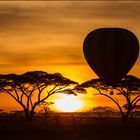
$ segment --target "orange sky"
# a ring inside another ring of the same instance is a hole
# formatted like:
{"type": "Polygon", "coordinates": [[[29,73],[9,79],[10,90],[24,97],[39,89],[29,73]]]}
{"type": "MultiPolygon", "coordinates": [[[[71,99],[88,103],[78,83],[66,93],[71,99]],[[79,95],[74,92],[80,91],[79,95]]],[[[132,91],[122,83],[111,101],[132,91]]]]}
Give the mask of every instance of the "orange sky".
{"type": "MultiPolygon", "coordinates": [[[[85,60],[82,51],[83,41],[86,35],[91,31],[97,28],[106,27],[119,27],[128,29],[135,33],[140,41],[140,1],[131,1],[80,1],[44,1],[40,2],[34,1],[6,1],[4,2],[0,1],[0,73],[16,73],[20,74],[27,71],[36,70],[41,70],[49,72],[49,73],[58,72],[62,73],[65,76],[80,83],[85,81],[97,77],[91,69],[90,69],[85,60]]],[[[135,65],[129,74],[132,74],[140,78],[140,59],[138,59],[135,65]]],[[[12,102],[10,97],[6,97],[1,95],[0,103],[0,108],[7,108],[11,107],[13,110],[15,106],[13,108],[9,105],[4,106],[6,101],[12,102]]],[[[89,94],[83,97],[87,102],[94,102],[94,104],[98,104],[103,101],[100,99],[96,99],[89,94]]]]}

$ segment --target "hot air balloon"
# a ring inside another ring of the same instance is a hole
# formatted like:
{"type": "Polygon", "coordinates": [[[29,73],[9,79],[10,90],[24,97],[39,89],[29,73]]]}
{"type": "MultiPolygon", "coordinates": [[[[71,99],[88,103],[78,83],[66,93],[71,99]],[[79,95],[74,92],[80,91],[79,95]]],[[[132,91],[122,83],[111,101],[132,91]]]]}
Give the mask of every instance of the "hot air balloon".
{"type": "Polygon", "coordinates": [[[89,33],[86,37],[83,44],[83,50],[85,58],[87,62],[92,69],[100,78],[105,79],[111,82],[118,81],[120,80],[128,73],[135,63],[137,59],[139,52],[139,45],[137,37],[130,31],[125,29],[119,28],[99,28],[89,33]]]}

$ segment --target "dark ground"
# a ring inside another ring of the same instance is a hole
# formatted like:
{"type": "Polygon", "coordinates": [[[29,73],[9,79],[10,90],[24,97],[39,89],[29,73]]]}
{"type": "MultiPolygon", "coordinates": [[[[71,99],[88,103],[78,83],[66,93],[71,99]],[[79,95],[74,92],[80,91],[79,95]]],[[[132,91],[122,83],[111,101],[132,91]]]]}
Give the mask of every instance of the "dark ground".
{"type": "Polygon", "coordinates": [[[28,122],[22,117],[15,117],[11,118],[8,116],[3,116],[5,117],[0,117],[0,140],[6,139],[23,140],[34,140],[38,139],[45,140],[53,140],[55,139],[60,140],[58,139],[65,140],[79,140],[77,139],[84,140],[89,140],[87,139],[97,140],[140,140],[140,119],[130,120],[126,125],[122,122],[121,118],[82,118],[78,117],[74,118],[67,116],[69,117],[52,117],[47,119],[42,117],[36,117],[32,122],[28,122]]]}

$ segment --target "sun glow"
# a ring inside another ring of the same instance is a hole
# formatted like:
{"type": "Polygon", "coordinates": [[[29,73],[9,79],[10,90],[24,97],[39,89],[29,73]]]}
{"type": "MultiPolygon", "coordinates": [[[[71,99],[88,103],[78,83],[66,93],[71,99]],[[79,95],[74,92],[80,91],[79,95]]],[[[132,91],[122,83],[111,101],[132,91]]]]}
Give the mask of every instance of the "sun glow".
{"type": "Polygon", "coordinates": [[[69,112],[74,112],[79,110],[82,109],[83,105],[84,107],[84,102],[83,104],[82,100],[78,99],[74,96],[68,95],[62,95],[64,96],[60,99],[55,99],[54,102],[55,102],[54,106],[58,111],[69,112]]]}

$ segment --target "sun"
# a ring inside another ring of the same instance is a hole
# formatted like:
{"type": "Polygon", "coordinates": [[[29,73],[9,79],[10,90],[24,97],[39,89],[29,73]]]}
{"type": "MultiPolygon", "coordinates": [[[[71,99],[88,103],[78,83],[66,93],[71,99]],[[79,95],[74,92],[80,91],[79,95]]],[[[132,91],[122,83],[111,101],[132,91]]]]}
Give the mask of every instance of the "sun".
{"type": "Polygon", "coordinates": [[[74,96],[70,95],[63,95],[61,99],[55,99],[54,102],[55,103],[54,106],[56,109],[56,110],[64,112],[74,112],[79,110],[82,109],[82,108],[84,104],[82,101],[83,100],[78,99],[74,96]]]}

